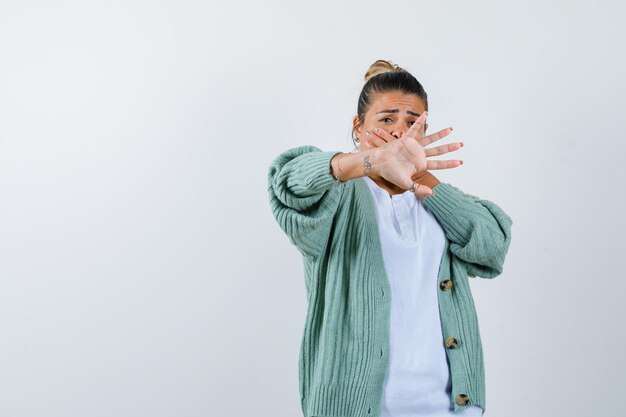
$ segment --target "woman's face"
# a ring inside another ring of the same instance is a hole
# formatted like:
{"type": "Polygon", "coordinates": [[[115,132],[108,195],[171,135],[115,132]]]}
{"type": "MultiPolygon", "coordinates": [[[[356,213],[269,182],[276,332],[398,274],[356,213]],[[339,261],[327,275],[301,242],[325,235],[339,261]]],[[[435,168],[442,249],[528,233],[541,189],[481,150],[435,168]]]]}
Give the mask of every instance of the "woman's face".
{"type": "MultiPolygon", "coordinates": [[[[405,94],[394,91],[395,92],[378,93],[374,96],[372,104],[366,114],[363,124],[355,130],[355,136],[359,139],[361,146],[369,142],[369,138],[365,135],[365,131],[371,131],[376,127],[383,129],[396,138],[400,138],[410,127],[425,109],[425,105],[422,99],[413,94],[405,94]]],[[[426,124],[418,130],[423,137],[428,125],[426,124]]],[[[356,115],[353,120],[354,127],[360,119],[356,115]]],[[[360,149],[369,149],[368,146],[364,146],[360,149]]]]}

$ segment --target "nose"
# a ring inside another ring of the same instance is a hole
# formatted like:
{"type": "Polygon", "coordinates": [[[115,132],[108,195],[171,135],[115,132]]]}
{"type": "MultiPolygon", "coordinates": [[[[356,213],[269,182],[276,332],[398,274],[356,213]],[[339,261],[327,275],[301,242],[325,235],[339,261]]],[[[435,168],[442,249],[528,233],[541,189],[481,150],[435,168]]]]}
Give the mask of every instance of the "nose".
{"type": "Polygon", "coordinates": [[[396,139],[398,139],[403,136],[405,132],[403,128],[398,126],[393,129],[392,134],[396,139]]]}

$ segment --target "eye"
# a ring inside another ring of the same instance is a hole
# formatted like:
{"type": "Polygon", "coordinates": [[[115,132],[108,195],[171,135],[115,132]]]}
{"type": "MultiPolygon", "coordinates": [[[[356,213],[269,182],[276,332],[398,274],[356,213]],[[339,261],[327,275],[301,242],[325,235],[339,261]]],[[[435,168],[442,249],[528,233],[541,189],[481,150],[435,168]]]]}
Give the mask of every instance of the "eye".
{"type": "Polygon", "coordinates": [[[387,120],[387,119],[392,121],[393,120],[389,117],[382,117],[384,118],[380,119],[380,121],[384,121],[387,120]]]}

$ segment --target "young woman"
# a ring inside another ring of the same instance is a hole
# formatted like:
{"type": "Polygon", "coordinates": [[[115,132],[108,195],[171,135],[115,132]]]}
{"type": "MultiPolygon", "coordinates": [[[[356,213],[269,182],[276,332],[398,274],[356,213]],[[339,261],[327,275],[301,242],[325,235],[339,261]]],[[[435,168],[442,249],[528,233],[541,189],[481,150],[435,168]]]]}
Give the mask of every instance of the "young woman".
{"type": "Polygon", "coordinates": [[[268,190],[274,218],[303,256],[308,307],[299,360],[299,385],[304,416],[399,417],[481,416],[486,408],[484,365],[479,328],[468,277],[493,278],[501,274],[511,238],[512,219],[495,203],[465,193],[449,183],[439,181],[429,170],[456,168],[461,160],[429,161],[429,157],[459,150],[463,143],[424,148],[452,132],[451,127],[426,136],[428,100],[422,85],[408,72],[389,61],[378,60],[368,70],[352,126],[358,145],[355,152],[323,151],[311,144],[290,149],[275,157],[268,172],[268,190]]]}

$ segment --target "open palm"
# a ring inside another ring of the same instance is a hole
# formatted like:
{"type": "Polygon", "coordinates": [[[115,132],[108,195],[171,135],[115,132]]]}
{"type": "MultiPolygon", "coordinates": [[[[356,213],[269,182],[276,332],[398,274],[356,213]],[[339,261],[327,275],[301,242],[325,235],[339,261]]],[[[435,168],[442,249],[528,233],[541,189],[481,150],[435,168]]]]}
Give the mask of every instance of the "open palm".
{"type": "MultiPolygon", "coordinates": [[[[380,160],[380,175],[388,181],[404,189],[409,189],[413,183],[429,170],[446,169],[457,167],[463,163],[459,160],[430,160],[426,158],[448,153],[459,149],[463,146],[462,142],[443,145],[432,148],[424,148],[428,145],[447,136],[452,132],[453,128],[446,128],[425,137],[420,130],[427,118],[427,112],[423,112],[420,116],[401,138],[396,138],[383,129],[369,132],[368,140],[363,142],[366,148],[376,148],[380,150],[379,156],[380,160]]],[[[427,186],[420,186],[420,194],[433,192],[427,186]]]]}

